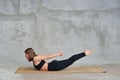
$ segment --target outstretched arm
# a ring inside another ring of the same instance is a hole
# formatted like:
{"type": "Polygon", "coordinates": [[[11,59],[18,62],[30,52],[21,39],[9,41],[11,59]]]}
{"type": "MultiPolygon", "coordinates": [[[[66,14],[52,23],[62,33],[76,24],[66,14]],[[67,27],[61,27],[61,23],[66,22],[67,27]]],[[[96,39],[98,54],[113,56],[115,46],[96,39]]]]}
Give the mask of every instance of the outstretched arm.
{"type": "Polygon", "coordinates": [[[58,56],[62,56],[63,54],[63,52],[61,50],[60,52],[53,54],[47,55],[46,58],[47,59],[53,58],[58,56]]]}
{"type": "Polygon", "coordinates": [[[52,58],[59,56],[62,56],[64,54],[61,50],[60,52],[52,54],[46,55],[40,55],[35,58],[38,60],[44,60],[52,58]]]}

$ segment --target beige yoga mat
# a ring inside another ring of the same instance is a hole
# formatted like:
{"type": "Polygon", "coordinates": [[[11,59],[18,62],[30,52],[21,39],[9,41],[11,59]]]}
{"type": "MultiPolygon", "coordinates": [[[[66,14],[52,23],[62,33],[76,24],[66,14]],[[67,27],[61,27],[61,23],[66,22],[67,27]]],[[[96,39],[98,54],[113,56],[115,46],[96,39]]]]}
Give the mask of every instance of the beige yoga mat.
{"type": "Polygon", "coordinates": [[[57,74],[62,73],[62,74],[69,73],[106,73],[106,72],[102,67],[96,66],[88,66],[86,67],[75,67],[67,68],[63,70],[59,71],[40,71],[33,68],[25,67],[21,67],[17,69],[15,73],[20,74],[38,74],[43,73],[41,74],[45,73],[49,73],[47,74],[51,73],[49,74],[53,73],[57,74]]]}

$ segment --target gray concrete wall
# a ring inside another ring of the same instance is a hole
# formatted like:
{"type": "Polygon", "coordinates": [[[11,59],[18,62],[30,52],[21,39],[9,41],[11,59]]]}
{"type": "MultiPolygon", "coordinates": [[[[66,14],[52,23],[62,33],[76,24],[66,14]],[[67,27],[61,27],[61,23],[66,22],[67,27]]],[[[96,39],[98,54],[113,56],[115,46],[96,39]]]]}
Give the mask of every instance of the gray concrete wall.
{"type": "Polygon", "coordinates": [[[95,53],[75,63],[75,65],[92,64],[99,64],[116,63],[120,63],[120,32],[119,34],[120,28],[120,0],[68,0],[16,0],[0,0],[0,62],[0,66],[4,66],[5,64],[4,63],[8,64],[12,67],[26,64],[24,65],[29,65],[24,57],[24,50],[29,47],[33,47],[36,51],[38,53],[48,54],[56,52],[60,50],[64,50],[64,56],[59,58],[53,58],[56,59],[64,59],[76,53],[84,51],[86,49],[94,49],[95,53]]]}

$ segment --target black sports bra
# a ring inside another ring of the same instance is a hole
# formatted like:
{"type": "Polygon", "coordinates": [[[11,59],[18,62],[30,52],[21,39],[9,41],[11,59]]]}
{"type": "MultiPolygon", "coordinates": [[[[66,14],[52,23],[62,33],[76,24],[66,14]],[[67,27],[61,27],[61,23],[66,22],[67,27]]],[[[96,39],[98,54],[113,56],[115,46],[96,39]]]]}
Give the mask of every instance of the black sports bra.
{"type": "Polygon", "coordinates": [[[33,62],[35,68],[38,70],[40,70],[45,63],[44,59],[43,61],[42,59],[41,62],[37,65],[36,66],[33,62]]]}

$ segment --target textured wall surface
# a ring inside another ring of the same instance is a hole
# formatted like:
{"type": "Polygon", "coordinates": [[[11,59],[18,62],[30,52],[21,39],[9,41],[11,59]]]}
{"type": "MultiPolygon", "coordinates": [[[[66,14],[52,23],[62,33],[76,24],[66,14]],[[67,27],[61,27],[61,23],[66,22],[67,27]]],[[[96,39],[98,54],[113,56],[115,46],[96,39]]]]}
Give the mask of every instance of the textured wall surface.
{"type": "MultiPolygon", "coordinates": [[[[58,51],[61,50],[65,53],[63,57],[53,59],[64,59],[76,53],[84,51],[86,49],[94,49],[95,53],[76,62],[75,65],[94,64],[120,63],[120,32],[119,34],[120,28],[120,0],[87,0],[54,0],[0,0],[0,64],[0,71],[3,73],[8,74],[10,73],[4,73],[8,70],[13,70],[20,66],[20,65],[25,66],[29,65],[25,59],[24,56],[24,50],[29,47],[33,47],[36,51],[37,53],[41,53],[46,54],[53,53],[58,51]],[[4,66],[7,64],[9,66],[4,66]]],[[[0,74],[0,78],[2,75],[4,79],[4,75],[0,74]]],[[[12,74],[7,77],[11,78],[12,74]]]]}

